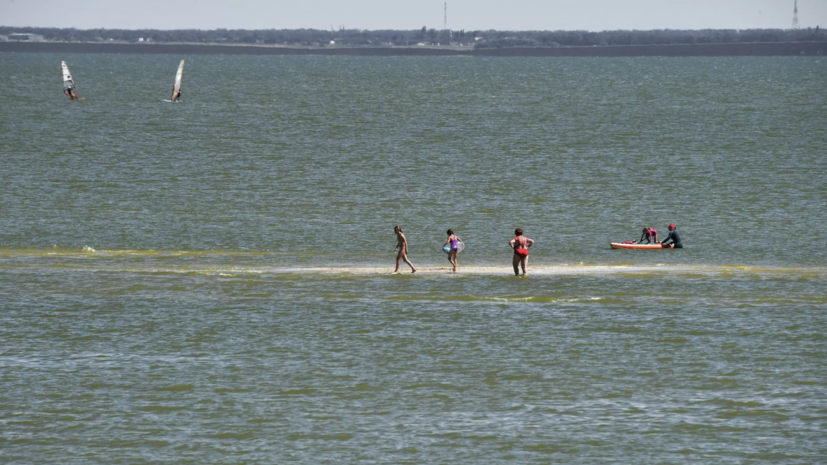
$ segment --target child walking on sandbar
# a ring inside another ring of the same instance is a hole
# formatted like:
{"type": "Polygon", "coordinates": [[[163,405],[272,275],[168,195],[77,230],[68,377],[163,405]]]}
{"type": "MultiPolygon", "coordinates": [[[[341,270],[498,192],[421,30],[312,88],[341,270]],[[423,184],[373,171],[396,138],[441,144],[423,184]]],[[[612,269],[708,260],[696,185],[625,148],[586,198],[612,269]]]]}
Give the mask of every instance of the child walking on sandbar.
{"type": "Polygon", "coordinates": [[[447,232],[448,237],[446,241],[443,245],[443,249],[448,250],[448,261],[452,264],[453,268],[453,272],[456,273],[457,269],[457,257],[459,250],[459,244],[463,242],[459,237],[455,235],[452,229],[448,229],[447,232]]]}

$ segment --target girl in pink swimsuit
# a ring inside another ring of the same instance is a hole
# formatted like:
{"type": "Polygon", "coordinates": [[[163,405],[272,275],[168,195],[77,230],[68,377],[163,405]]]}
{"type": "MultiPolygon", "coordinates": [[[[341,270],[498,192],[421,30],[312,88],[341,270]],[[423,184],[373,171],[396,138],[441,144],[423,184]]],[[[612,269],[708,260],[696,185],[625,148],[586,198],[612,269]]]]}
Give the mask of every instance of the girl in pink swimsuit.
{"type": "Polygon", "coordinates": [[[443,248],[450,244],[450,250],[448,254],[448,261],[452,264],[453,268],[453,272],[455,273],[457,268],[457,264],[458,244],[463,242],[459,237],[454,234],[452,229],[448,229],[447,232],[448,237],[446,241],[443,245],[443,248]]]}
{"type": "Polygon", "coordinates": [[[523,231],[520,227],[515,230],[515,237],[510,240],[509,244],[514,251],[513,264],[515,275],[519,276],[520,264],[525,277],[527,274],[526,270],[529,252],[528,249],[534,244],[533,240],[523,236],[523,231]]]}
{"type": "Polygon", "coordinates": [[[647,227],[642,229],[642,236],[636,243],[643,243],[644,238],[648,244],[653,243],[658,243],[657,238],[658,235],[656,229],[647,227]]]}

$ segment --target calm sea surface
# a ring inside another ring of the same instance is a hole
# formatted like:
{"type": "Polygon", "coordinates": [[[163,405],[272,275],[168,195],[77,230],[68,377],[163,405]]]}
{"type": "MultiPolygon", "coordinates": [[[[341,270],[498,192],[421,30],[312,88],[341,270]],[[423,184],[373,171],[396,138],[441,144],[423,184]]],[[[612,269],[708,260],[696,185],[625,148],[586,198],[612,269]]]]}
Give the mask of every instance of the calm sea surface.
{"type": "Polygon", "coordinates": [[[811,464],[827,459],[827,58],[428,58],[67,55],[0,53],[0,463],[772,463],[811,464]],[[655,226],[663,237],[670,222],[677,224],[686,248],[661,251],[612,251],[608,242],[636,239],[642,226],[655,226]],[[528,279],[512,277],[508,242],[517,226],[535,240],[528,279]],[[392,275],[395,224],[404,227],[418,274],[392,275]],[[441,246],[450,227],[468,243],[457,275],[449,274],[441,246]],[[81,99],[70,102],[61,91],[60,60],[71,67],[81,99]],[[178,60],[186,58],[182,104],[167,104],[178,60]]]}

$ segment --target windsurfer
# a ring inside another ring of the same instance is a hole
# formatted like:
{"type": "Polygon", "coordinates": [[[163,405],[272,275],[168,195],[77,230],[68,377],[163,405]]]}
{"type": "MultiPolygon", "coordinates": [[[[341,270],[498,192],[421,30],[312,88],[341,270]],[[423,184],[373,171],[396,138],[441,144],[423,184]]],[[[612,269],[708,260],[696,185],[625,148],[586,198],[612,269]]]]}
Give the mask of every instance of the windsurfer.
{"type": "Polygon", "coordinates": [[[180,99],[181,95],[181,91],[179,88],[177,91],[173,90],[173,94],[172,101],[177,101],[180,99]]]}

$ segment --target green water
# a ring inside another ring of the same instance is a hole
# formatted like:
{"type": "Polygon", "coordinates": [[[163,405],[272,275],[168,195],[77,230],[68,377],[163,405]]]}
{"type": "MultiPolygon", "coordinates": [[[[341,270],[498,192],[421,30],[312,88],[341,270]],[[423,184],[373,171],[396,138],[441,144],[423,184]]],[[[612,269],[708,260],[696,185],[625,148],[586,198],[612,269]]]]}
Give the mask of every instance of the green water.
{"type": "Polygon", "coordinates": [[[631,58],[613,59],[285,57],[0,54],[0,462],[17,463],[820,463],[827,454],[827,258],[824,229],[827,200],[827,60],[820,58],[631,58]],[[655,226],[663,236],[674,221],[686,248],[662,251],[612,251],[607,243],[638,238],[642,226],[655,226]],[[517,226],[533,239],[529,278],[511,277],[508,241],[517,226]],[[412,259],[423,274],[392,275],[395,224],[406,230],[412,259]],[[449,227],[466,241],[458,275],[449,274],[441,247],[449,227]],[[72,102],[61,93],[60,60],[71,66],[81,100],[72,102]],[[182,104],[167,104],[178,60],[186,57],[182,104]]]}

